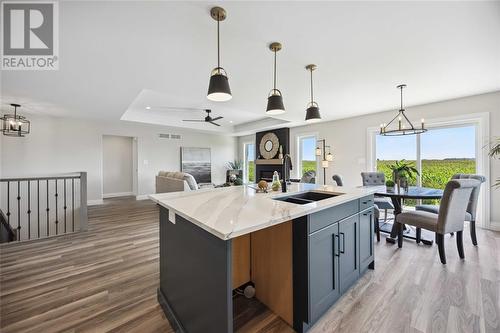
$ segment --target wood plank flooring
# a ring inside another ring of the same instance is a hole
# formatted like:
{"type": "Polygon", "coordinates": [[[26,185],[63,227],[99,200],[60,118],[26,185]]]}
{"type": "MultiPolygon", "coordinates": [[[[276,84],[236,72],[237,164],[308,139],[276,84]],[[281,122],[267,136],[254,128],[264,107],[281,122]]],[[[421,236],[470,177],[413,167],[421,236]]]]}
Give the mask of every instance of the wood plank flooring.
{"type": "MultiPolygon", "coordinates": [[[[173,332],[156,301],[156,289],[158,285],[158,208],[151,202],[126,199],[106,200],[106,205],[90,207],[88,232],[17,244],[0,245],[0,332],[173,332]]],[[[312,328],[313,332],[500,332],[500,233],[478,229],[478,247],[472,247],[467,229],[464,241],[466,260],[462,262],[458,257],[454,238],[446,237],[447,266],[440,265],[436,246],[429,247],[405,240],[402,250],[383,241],[376,244],[376,269],[365,274],[351,290],[312,328]]],[[[238,332],[292,332],[291,328],[273,313],[256,303],[236,301],[238,332]]]]}

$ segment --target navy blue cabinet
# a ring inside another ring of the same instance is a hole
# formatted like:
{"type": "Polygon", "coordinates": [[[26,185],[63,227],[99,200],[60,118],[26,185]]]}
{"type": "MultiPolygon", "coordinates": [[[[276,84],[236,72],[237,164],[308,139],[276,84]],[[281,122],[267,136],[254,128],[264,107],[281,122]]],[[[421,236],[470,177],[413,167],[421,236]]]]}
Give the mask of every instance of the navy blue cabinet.
{"type": "Polygon", "coordinates": [[[309,317],[314,323],[340,296],[339,271],[339,257],[340,253],[339,232],[339,225],[335,223],[324,228],[309,235],[309,257],[310,283],[309,293],[310,301],[310,309],[309,317]]]}
{"type": "Polygon", "coordinates": [[[359,225],[359,262],[360,272],[363,273],[370,265],[374,260],[374,244],[373,240],[374,230],[374,216],[373,209],[372,208],[362,211],[359,215],[360,222],[359,225]]]}
{"type": "Polygon", "coordinates": [[[374,235],[373,216],[373,195],[364,198],[345,203],[341,205],[312,214],[305,218],[294,220],[294,329],[298,332],[305,332],[354,284],[368,267],[373,267],[374,257],[373,239],[374,235]],[[297,255],[303,253],[303,248],[308,248],[305,256],[297,255]]]}
{"type": "Polygon", "coordinates": [[[359,277],[359,255],[358,251],[359,241],[359,215],[357,214],[338,222],[339,232],[339,246],[340,250],[339,261],[340,288],[342,294],[352,285],[356,282],[359,277]]]}

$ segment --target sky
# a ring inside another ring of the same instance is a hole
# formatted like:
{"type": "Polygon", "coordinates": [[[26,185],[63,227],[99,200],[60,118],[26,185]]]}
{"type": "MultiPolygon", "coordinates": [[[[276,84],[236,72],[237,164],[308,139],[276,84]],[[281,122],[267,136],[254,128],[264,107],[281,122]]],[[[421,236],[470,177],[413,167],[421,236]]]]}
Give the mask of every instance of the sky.
{"type": "MultiPolygon", "coordinates": [[[[424,159],[465,158],[475,158],[475,126],[462,127],[435,129],[431,129],[421,135],[421,158],[424,159]]],[[[377,159],[384,160],[398,160],[403,159],[412,160],[416,160],[416,135],[411,135],[394,137],[377,135],[376,147],[377,153],[377,159]]]]}

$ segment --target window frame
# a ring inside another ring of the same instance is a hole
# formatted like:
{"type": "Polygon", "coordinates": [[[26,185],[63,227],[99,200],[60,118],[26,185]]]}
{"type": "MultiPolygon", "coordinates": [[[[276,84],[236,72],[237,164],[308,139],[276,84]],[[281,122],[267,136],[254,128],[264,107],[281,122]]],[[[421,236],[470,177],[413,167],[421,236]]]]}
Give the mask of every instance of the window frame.
{"type": "MultiPolygon", "coordinates": [[[[243,147],[243,182],[246,184],[250,183],[249,180],[249,176],[247,171],[248,167],[247,152],[247,147],[250,145],[254,145],[254,154],[253,158],[254,164],[255,166],[255,158],[256,160],[255,151],[256,147],[255,146],[255,142],[251,141],[247,141],[242,143],[243,147]]],[[[254,169],[254,181],[255,179],[255,167],[254,169]]]]}
{"type": "MultiPolygon", "coordinates": [[[[315,148],[317,145],[318,137],[316,133],[302,133],[296,136],[296,157],[297,155],[296,162],[297,167],[295,173],[295,174],[298,179],[302,178],[302,160],[303,155],[302,148],[302,140],[305,139],[309,138],[313,138],[315,142],[315,148]]],[[[318,181],[318,160],[316,157],[315,162],[316,160],[316,165],[315,169],[316,173],[316,183],[320,183],[318,181]]]]}

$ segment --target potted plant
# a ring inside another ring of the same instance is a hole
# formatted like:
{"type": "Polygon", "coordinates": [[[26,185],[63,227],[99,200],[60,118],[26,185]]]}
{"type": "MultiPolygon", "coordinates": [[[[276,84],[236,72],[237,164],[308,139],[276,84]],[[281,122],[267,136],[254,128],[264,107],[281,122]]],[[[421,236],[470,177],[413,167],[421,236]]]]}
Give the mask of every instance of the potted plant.
{"type": "Polygon", "coordinates": [[[395,182],[392,180],[387,180],[386,183],[385,182],[387,192],[391,193],[395,192],[394,191],[395,182]]]}
{"type": "MultiPolygon", "coordinates": [[[[500,137],[497,137],[493,143],[492,142],[492,146],[489,152],[489,156],[492,158],[496,158],[500,157],[500,137]]],[[[500,188],[500,178],[497,178],[495,183],[492,186],[496,188],[500,188]]]]}
{"type": "Polygon", "coordinates": [[[230,161],[226,163],[226,170],[227,168],[226,175],[226,182],[230,183],[234,183],[238,178],[241,179],[243,178],[243,162],[240,160],[233,160],[235,161],[230,161]]]}
{"type": "Polygon", "coordinates": [[[402,159],[401,161],[397,161],[393,164],[389,166],[392,172],[393,176],[393,180],[396,184],[399,190],[401,187],[407,190],[408,188],[408,180],[415,179],[417,175],[419,175],[418,171],[415,167],[412,162],[402,159]]]}

